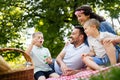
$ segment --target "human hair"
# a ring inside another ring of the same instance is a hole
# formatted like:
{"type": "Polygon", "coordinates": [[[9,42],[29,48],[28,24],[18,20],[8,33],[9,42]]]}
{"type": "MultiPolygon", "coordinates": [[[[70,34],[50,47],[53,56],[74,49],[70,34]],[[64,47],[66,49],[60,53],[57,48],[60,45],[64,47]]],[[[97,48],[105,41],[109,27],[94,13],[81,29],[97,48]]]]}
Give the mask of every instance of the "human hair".
{"type": "Polygon", "coordinates": [[[77,26],[74,26],[75,29],[79,29],[79,33],[83,35],[84,36],[84,40],[86,40],[87,36],[84,31],[84,28],[81,26],[75,25],[77,26]]]}
{"type": "Polygon", "coordinates": [[[100,23],[98,20],[94,19],[90,19],[86,21],[84,25],[86,26],[90,26],[90,27],[94,25],[95,25],[96,28],[99,29],[100,23]]]}
{"type": "Polygon", "coordinates": [[[43,33],[41,32],[36,32],[32,34],[32,38],[35,38],[36,34],[42,34],[43,36],[43,33]]]}
{"type": "Polygon", "coordinates": [[[92,8],[88,5],[83,5],[81,6],[77,8],[76,8],[75,12],[78,11],[83,11],[83,14],[87,15],[86,16],[90,15],[90,18],[94,18],[100,22],[105,21],[105,19],[101,16],[100,16],[92,11],[92,8]]]}

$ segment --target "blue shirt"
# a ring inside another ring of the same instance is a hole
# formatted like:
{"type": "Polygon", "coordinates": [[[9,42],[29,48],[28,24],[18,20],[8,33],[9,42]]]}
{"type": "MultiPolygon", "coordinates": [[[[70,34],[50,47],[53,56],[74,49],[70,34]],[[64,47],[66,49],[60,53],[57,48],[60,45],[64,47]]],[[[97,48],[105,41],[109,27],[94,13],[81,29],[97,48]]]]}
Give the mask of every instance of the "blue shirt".
{"type": "Polygon", "coordinates": [[[102,32],[106,32],[106,31],[111,33],[116,34],[116,33],[113,28],[111,24],[106,21],[104,21],[100,23],[99,31],[102,32]]]}

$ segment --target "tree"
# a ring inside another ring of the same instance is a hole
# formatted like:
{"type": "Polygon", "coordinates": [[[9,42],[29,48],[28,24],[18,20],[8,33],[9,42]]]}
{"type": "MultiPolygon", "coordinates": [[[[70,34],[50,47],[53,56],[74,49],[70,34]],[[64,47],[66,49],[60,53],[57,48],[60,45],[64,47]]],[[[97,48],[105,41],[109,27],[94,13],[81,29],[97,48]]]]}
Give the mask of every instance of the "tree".
{"type": "Polygon", "coordinates": [[[13,47],[17,47],[22,44],[17,41],[16,43],[14,40],[21,38],[20,32],[26,28],[29,27],[34,27],[35,29],[35,31],[39,31],[43,32],[45,41],[44,44],[44,46],[49,48],[51,53],[53,57],[56,57],[63,47],[64,45],[64,37],[69,37],[69,35],[71,32],[73,25],[77,25],[80,23],[78,23],[74,14],[75,9],[79,6],[85,4],[90,4],[94,11],[96,11],[97,8],[99,8],[99,10],[104,10],[108,12],[112,18],[118,18],[120,13],[120,8],[119,6],[120,0],[80,0],[7,0],[8,1],[4,0],[0,1],[0,23],[0,32],[1,30],[0,39],[0,46],[1,44],[4,48],[5,47],[7,43],[13,42],[13,43],[15,42],[16,46],[13,47]],[[19,43],[18,45],[16,44],[19,43]]]}
{"type": "MultiPolygon", "coordinates": [[[[45,39],[45,43],[44,45],[49,48],[52,54],[56,56],[60,51],[62,48],[64,44],[64,40],[63,39],[64,37],[68,37],[71,31],[72,26],[78,24],[79,24],[76,19],[75,15],[74,14],[74,10],[79,6],[85,4],[90,4],[94,10],[94,11],[96,10],[96,6],[98,6],[101,10],[104,9],[105,11],[109,11],[111,16],[114,17],[118,17],[120,16],[115,16],[111,15],[111,10],[113,10],[115,11],[117,7],[118,11],[120,11],[120,7],[118,6],[120,1],[118,0],[96,0],[98,1],[92,0],[60,0],[40,0],[27,0],[26,3],[26,9],[27,15],[26,19],[28,22],[29,27],[35,27],[36,31],[42,31],[44,33],[45,39]],[[68,30],[68,33],[64,32],[68,30]],[[115,9],[114,6],[116,6],[116,7],[115,9]]],[[[117,12],[116,15],[119,15],[119,12],[117,12]]]]}
{"type": "Polygon", "coordinates": [[[16,0],[16,2],[13,0],[8,0],[6,3],[6,0],[2,0],[4,1],[0,1],[1,5],[0,6],[0,33],[1,31],[0,38],[0,43],[1,47],[5,47],[6,46],[7,48],[6,44],[9,43],[13,42],[17,43],[16,46],[13,47],[18,47],[18,44],[22,44],[18,41],[21,41],[19,40],[21,37],[20,32],[25,28],[24,23],[22,19],[22,17],[24,10],[22,10],[21,5],[23,3],[19,2],[21,0],[16,0]]]}
{"type": "MultiPolygon", "coordinates": [[[[25,26],[24,26],[25,24],[22,18],[24,11],[25,10],[21,8],[23,7],[22,2],[24,1],[20,0],[6,0],[8,1],[4,0],[0,0],[0,46],[1,48],[5,47],[9,47],[22,48],[23,50],[23,45],[22,47],[23,41],[25,41],[21,34],[22,34],[22,33],[24,30],[25,26]]],[[[13,54],[9,53],[4,54],[0,53],[0,55],[8,57],[11,56],[13,56],[13,58],[19,56],[17,53],[13,54]]]]}

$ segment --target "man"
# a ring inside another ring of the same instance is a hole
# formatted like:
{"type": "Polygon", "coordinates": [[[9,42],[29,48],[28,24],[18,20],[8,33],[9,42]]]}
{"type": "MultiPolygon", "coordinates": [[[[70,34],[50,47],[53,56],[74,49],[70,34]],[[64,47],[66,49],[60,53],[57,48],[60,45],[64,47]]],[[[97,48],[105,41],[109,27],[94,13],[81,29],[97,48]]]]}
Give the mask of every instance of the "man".
{"type": "Polygon", "coordinates": [[[89,48],[84,42],[86,39],[86,33],[85,35],[84,30],[83,28],[79,26],[75,26],[75,27],[72,32],[70,36],[70,43],[66,45],[57,57],[54,65],[54,68],[57,73],[61,75],[72,75],[78,73],[80,70],[84,65],[81,58],[81,54],[83,53],[87,53],[89,52],[89,48]]]}

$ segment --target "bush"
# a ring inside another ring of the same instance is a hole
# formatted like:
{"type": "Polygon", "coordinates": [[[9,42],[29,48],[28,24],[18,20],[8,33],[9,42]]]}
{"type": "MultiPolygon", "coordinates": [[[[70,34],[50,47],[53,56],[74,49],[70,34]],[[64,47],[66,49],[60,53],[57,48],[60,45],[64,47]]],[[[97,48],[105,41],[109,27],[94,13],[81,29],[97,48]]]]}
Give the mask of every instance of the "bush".
{"type": "Polygon", "coordinates": [[[109,71],[105,72],[102,73],[102,72],[98,75],[97,76],[93,76],[89,79],[92,80],[120,80],[120,68],[118,67],[114,67],[113,69],[112,67],[109,71]]]}

